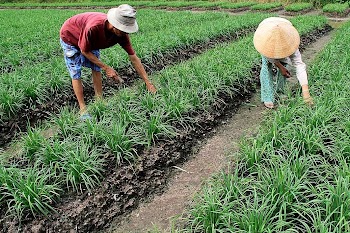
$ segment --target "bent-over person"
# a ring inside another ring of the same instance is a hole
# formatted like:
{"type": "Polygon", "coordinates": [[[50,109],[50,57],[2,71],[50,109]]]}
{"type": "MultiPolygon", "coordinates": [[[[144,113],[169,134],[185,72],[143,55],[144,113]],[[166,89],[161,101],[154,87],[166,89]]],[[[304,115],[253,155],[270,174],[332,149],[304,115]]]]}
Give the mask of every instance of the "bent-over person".
{"type": "Polygon", "coordinates": [[[86,105],[84,100],[83,87],[81,79],[81,74],[82,66],[90,68],[92,72],[92,79],[96,98],[102,98],[102,75],[101,70],[103,70],[108,78],[112,78],[122,84],[122,79],[114,69],[100,60],[100,49],[104,49],[118,44],[126,51],[133,66],[139,75],[144,81],[148,90],[153,93],[157,90],[150,81],[146,72],[140,60],[137,56],[131,44],[130,40],[129,33],[133,33],[138,31],[138,25],[136,19],[136,10],[128,4],[123,4],[115,8],[110,9],[107,14],[98,12],[90,12],[78,14],[66,20],[60,30],[60,42],[63,49],[65,62],[72,80],[73,89],[78,101],[80,110],[80,120],[92,119],[86,109],[86,105]]]}
{"type": "Polygon", "coordinates": [[[274,108],[275,104],[275,99],[276,93],[283,90],[285,84],[286,78],[290,78],[291,74],[287,66],[291,65],[295,67],[296,71],[296,76],[302,89],[302,95],[305,103],[312,105],[313,101],[309,92],[308,81],[305,63],[302,61],[301,54],[299,50],[300,38],[299,34],[291,22],[286,19],[278,17],[271,17],[262,21],[255,32],[253,41],[256,49],[262,56],[262,65],[260,73],[261,93],[261,100],[267,108],[274,108]],[[277,67],[277,77],[274,81],[273,66],[277,67]]]}

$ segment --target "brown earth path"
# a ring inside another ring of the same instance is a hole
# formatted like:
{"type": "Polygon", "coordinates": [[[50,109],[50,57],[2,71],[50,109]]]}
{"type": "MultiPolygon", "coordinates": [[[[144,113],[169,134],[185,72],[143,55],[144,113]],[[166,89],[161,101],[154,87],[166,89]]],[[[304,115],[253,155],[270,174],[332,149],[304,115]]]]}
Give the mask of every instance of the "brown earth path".
{"type": "MultiPolygon", "coordinates": [[[[134,233],[157,232],[171,232],[174,224],[174,219],[179,218],[190,204],[194,197],[199,191],[202,184],[214,174],[224,170],[228,163],[227,154],[231,155],[238,150],[238,143],[242,137],[251,136],[256,132],[264,117],[269,111],[264,108],[260,102],[258,90],[247,103],[242,105],[237,112],[233,114],[220,126],[216,130],[213,136],[202,142],[193,153],[193,158],[180,167],[174,167],[174,170],[178,171],[169,182],[167,190],[161,195],[154,197],[154,199],[148,203],[143,204],[129,215],[119,224],[112,223],[108,232],[119,233],[134,233]]],[[[335,30],[310,45],[303,51],[303,59],[306,64],[310,64],[317,54],[331,38],[335,30]]],[[[330,26],[339,27],[339,23],[330,22],[330,26]]]]}

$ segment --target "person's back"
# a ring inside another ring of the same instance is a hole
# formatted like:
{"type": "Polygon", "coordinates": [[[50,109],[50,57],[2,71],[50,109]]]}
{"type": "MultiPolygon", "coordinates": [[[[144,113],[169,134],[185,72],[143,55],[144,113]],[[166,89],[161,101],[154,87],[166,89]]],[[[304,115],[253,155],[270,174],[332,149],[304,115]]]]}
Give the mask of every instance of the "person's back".
{"type": "Polygon", "coordinates": [[[83,51],[88,51],[108,48],[114,46],[115,44],[119,44],[125,49],[128,54],[134,54],[133,48],[132,50],[129,37],[126,33],[123,37],[119,37],[114,34],[106,29],[107,14],[96,12],[88,12],[86,13],[78,14],[68,19],[62,26],[60,32],[60,37],[65,43],[79,47],[83,51]]]}
{"type": "Polygon", "coordinates": [[[107,19],[107,18],[106,14],[97,12],[85,12],[87,13],[83,13],[75,15],[65,21],[60,30],[60,38],[65,42],[72,45],[77,46],[78,46],[79,37],[83,34],[85,30],[89,31],[91,28],[95,27],[100,28],[101,26],[103,27],[107,19]]]}

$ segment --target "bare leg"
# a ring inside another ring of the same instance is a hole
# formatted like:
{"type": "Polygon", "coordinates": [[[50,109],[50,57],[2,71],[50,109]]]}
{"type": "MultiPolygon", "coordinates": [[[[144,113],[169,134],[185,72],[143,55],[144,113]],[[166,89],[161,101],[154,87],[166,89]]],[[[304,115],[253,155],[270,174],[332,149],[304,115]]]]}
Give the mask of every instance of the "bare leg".
{"type": "Polygon", "coordinates": [[[86,111],[86,107],[84,99],[83,88],[83,87],[81,79],[72,79],[72,83],[73,89],[78,101],[80,109],[80,112],[81,114],[85,112],[86,111]]]}
{"type": "Polygon", "coordinates": [[[92,77],[94,88],[95,93],[95,97],[98,99],[102,98],[102,76],[101,72],[95,71],[92,70],[92,77]]]}

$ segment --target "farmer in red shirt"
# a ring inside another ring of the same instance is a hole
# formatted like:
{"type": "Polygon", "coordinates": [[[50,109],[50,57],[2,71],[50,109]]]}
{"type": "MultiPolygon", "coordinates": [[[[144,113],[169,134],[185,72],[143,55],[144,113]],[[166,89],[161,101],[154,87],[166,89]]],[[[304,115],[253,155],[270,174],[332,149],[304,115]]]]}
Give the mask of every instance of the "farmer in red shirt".
{"type": "Polygon", "coordinates": [[[146,72],[140,60],[135,53],[130,42],[129,33],[137,32],[138,26],[136,19],[136,10],[127,4],[123,4],[115,8],[110,9],[107,14],[96,12],[91,12],[79,14],[72,17],[65,21],[60,31],[60,42],[64,52],[64,58],[72,80],[73,89],[77,98],[79,104],[81,117],[82,120],[91,119],[91,116],[87,113],[84,99],[82,82],[80,78],[82,65],[92,69],[92,77],[96,98],[102,98],[102,78],[101,69],[105,71],[107,77],[115,79],[119,84],[124,81],[113,68],[103,63],[100,59],[100,50],[118,44],[126,51],[132,64],[141,78],[145,81],[148,91],[153,93],[157,90],[149,80],[146,72]]]}

